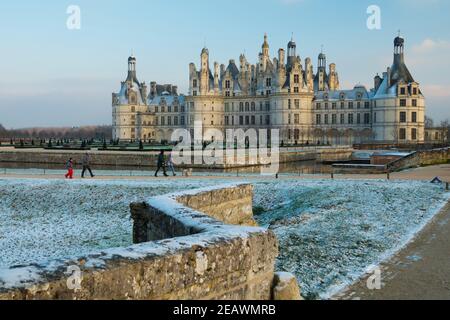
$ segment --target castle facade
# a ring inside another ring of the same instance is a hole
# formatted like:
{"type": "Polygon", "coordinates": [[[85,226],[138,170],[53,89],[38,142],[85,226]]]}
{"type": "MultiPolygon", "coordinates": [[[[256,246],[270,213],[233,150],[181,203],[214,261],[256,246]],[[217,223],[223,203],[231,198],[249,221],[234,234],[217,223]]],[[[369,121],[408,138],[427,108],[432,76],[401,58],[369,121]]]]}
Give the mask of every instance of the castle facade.
{"type": "MultiPolygon", "coordinates": [[[[245,55],[241,55],[238,63],[231,59],[227,65],[210,64],[209,51],[205,48],[201,51],[199,68],[192,62],[189,67],[189,91],[186,96],[178,94],[176,86],[151,83],[150,88],[136,79],[136,57],[128,58],[128,77],[121,84],[120,92],[112,94],[113,120],[113,137],[120,140],[171,141],[173,131],[183,128],[194,131],[194,123],[202,122],[204,134],[215,128],[225,135],[226,129],[278,129],[283,146],[310,143],[348,144],[369,142],[374,143],[423,143],[425,138],[425,99],[420,89],[419,83],[414,80],[405,63],[404,52],[405,40],[399,36],[394,41],[394,63],[381,75],[375,76],[372,90],[360,85],[348,90],[341,89],[336,64],[332,63],[328,65],[326,55],[320,52],[316,71],[310,58],[303,60],[297,55],[296,44],[292,39],[287,46],[287,51],[279,48],[277,57],[271,59],[268,39],[266,34],[257,64],[250,64],[245,55]]],[[[214,136],[205,136],[204,140],[211,141],[218,139],[214,136]]]]}

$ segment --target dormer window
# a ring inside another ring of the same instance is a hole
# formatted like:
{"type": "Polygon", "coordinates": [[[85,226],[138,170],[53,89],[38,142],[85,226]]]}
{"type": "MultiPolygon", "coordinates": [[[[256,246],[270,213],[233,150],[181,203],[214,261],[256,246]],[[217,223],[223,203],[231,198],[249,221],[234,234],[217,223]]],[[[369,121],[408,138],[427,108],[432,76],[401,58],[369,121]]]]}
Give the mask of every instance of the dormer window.
{"type": "Polygon", "coordinates": [[[226,89],[230,89],[230,80],[226,80],[225,83],[225,87],[226,89]]]}
{"type": "Polygon", "coordinates": [[[345,93],[341,92],[343,93],[340,93],[340,100],[343,100],[341,101],[345,100],[345,93]]]}
{"type": "Polygon", "coordinates": [[[404,87],[400,87],[400,95],[406,95],[406,88],[404,87]]]}
{"type": "Polygon", "coordinates": [[[294,83],[297,84],[299,83],[299,75],[294,75],[294,83]]]}
{"type": "Polygon", "coordinates": [[[193,87],[197,87],[197,83],[198,84],[196,79],[194,79],[193,82],[193,87]]]}
{"type": "Polygon", "coordinates": [[[327,100],[329,99],[329,97],[327,93],[325,94],[324,95],[324,99],[327,100]]]}

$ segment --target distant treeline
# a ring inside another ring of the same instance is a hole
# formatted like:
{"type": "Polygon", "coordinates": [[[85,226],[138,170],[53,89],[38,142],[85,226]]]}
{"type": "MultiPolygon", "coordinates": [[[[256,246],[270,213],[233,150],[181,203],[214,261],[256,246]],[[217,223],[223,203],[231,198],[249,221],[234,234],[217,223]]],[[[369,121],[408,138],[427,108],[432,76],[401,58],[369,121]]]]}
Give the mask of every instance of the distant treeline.
{"type": "Polygon", "coordinates": [[[68,127],[59,127],[37,128],[12,129],[8,130],[0,124],[0,139],[76,139],[103,139],[110,140],[112,137],[112,126],[98,126],[68,127]]]}

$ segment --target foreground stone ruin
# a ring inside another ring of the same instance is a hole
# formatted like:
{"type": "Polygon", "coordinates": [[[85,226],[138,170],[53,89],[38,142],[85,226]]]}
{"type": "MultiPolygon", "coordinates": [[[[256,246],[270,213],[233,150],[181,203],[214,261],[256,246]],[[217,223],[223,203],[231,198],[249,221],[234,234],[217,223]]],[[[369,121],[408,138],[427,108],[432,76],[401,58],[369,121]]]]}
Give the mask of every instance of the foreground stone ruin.
{"type": "MultiPolygon", "coordinates": [[[[8,269],[0,269],[0,299],[184,299],[219,299],[268,300],[274,297],[275,260],[278,254],[278,245],[276,237],[270,230],[256,227],[252,211],[253,186],[249,185],[234,185],[193,191],[152,198],[145,202],[131,204],[131,214],[134,221],[133,232],[134,245],[127,248],[113,248],[68,261],[50,261],[46,264],[12,267],[8,269]],[[74,290],[72,285],[77,283],[77,275],[67,270],[81,270],[81,280],[74,290]]],[[[291,298],[298,299],[298,292],[292,282],[288,289],[295,293],[291,298]]],[[[276,297],[289,298],[289,294],[280,293],[278,285],[276,297]]]]}

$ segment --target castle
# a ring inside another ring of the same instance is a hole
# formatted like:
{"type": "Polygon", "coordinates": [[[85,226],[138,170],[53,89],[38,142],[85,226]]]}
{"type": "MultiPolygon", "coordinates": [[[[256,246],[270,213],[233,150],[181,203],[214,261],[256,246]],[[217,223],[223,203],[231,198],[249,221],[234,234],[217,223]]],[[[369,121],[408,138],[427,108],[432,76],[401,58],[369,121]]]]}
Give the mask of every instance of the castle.
{"type": "MultiPolygon", "coordinates": [[[[183,128],[193,131],[195,122],[203,122],[203,132],[207,133],[211,129],[217,129],[224,133],[228,129],[279,129],[280,139],[284,145],[315,143],[346,144],[370,142],[381,143],[423,143],[425,136],[425,100],[418,83],[414,80],[405,63],[404,54],[405,40],[399,36],[394,39],[394,59],[392,67],[374,78],[374,88],[369,90],[360,84],[349,90],[341,90],[336,64],[327,65],[326,55],[320,52],[316,73],[311,58],[306,58],[304,62],[296,52],[296,43],[292,39],[287,46],[287,52],[283,49],[278,49],[278,57],[271,59],[268,39],[266,34],[257,64],[250,64],[244,55],[240,56],[238,66],[235,60],[230,60],[227,66],[216,63],[210,65],[208,48],[204,48],[201,53],[199,70],[192,62],[189,67],[189,92],[186,96],[178,94],[176,86],[151,83],[149,89],[146,84],[138,81],[136,73],[136,58],[132,55],[128,60],[128,77],[121,84],[120,92],[112,94],[113,120],[113,137],[120,140],[171,141],[172,134],[176,129],[183,128]]],[[[213,141],[217,138],[206,136],[205,140],[213,141]]]]}

